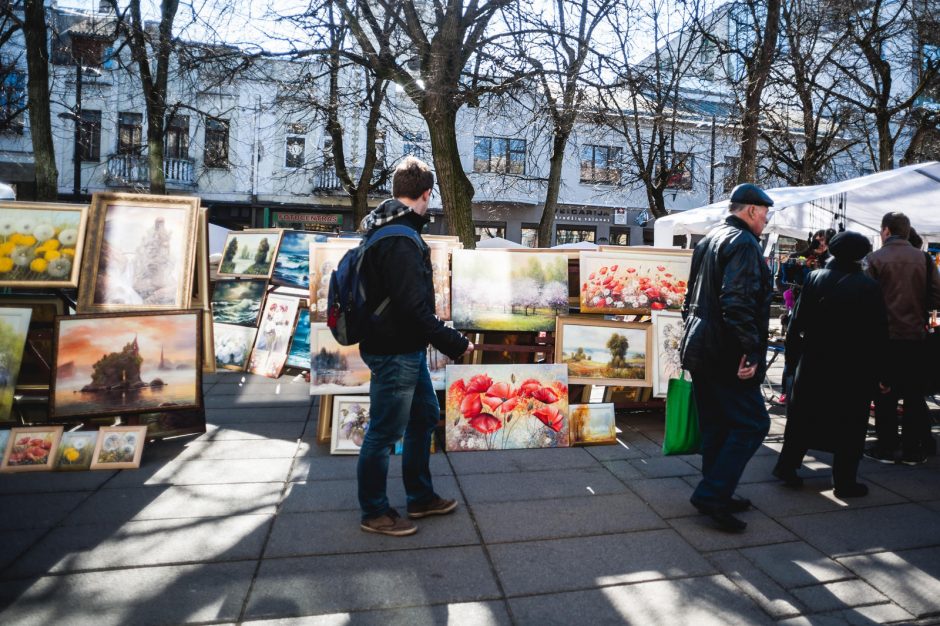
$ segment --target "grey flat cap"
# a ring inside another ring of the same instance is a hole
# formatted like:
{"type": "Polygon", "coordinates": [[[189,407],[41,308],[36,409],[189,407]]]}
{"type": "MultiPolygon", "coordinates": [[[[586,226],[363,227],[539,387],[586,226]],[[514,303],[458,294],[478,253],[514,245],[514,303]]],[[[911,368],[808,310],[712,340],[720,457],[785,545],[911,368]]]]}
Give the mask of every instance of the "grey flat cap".
{"type": "Polygon", "coordinates": [[[759,205],[768,207],[772,207],[774,203],[772,199],[759,186],[749,183],[738,184],[732,191],[729,202],[747,205],[759,205]]]}

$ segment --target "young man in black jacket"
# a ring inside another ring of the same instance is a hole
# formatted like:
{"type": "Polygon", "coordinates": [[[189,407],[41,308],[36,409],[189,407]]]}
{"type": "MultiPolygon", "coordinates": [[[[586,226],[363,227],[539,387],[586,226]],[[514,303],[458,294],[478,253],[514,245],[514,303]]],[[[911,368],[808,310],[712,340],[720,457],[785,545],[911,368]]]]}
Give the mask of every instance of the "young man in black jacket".
{"type": "Polygon", "coordinates": [[[404,436],[402,462],[408,517],[413,519],[450,513],[458,506],[456,500],[442,498],[434,492],[429,465],[431,436],[440,416],[440,408],[431,381],[426,358],[428,343],[454,360],[473,350],[473,344],[455,330],[446,326],[435,314],[433,281],[429,249],[419,235],[429,219],[426,215],[433,185],[433,174],[427,164],[409,156],[395,169],[392,182],[393,198],[382,203],[364,219],[361,228],[368,237],[386,225],[397,224],[413,228],[418,237],[392,236],[378,241],[366,252],[360,274],[366,287],[366,299],[368,310],[376,310],[387,298],[389,302],[359,343],[361,357],[371,370],[370,399],[370,424],[360,450],[358,465],[358,495],[362,514],[361,527],[364,531],[394,536],[410,535],[418,531],[413,522],[400,516],[389,504],[386,487],[390,448],[404,436]]]}

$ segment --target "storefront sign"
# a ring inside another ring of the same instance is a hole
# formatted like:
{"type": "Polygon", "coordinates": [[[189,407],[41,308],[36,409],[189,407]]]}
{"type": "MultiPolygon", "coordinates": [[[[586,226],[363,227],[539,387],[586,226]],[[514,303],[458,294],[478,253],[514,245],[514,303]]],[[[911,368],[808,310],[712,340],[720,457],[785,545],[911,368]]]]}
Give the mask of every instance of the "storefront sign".
{"type": "Polygon", "coordinates": [[[323,231],[330,232],[339,231],[343,223],[343,215],[333,213],[294,212],[273,212],[271,221],[272,227],[311,231],[323,231]]]}
{"type": "Polygon", "coordinates": [[[627,225],[627,210],[624,208],[614,208],[613,211],[613,223],[616,225],[627,225]]]}
{"type": "Polygon", "coordinates": [[[569,222],[586,223],[590,222],[599,223],[610,223],[611,219],[611,210],[604,208],[568,207],[561,207],[556,210],[556,222],[569,222]]]}

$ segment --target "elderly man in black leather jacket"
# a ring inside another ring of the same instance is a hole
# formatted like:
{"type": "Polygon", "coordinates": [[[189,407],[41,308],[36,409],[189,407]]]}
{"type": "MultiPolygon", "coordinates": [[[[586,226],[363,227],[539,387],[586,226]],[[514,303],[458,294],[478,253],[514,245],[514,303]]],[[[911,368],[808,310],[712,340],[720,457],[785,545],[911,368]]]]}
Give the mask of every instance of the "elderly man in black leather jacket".
{"type": "Polygon", "coordinates": [[[753,184],[742,184],[733,190],[729,206],[731,214],[699,243],[694,252],[684,313],[684,333],[680,348],[683,366],[691,373],[702,438],[702,479],[690,500],[702,513],[710,516],[721,530],[742,532],[747,524],[732,514],[749,509],[750,501],[733,495],[747,463],[761,444],[769,429],[769,418],[759,386],[764,375],[773,277],[764,260],[758,238],[767,224],[769,207],[774,203],[763,190],[753,184]]]}

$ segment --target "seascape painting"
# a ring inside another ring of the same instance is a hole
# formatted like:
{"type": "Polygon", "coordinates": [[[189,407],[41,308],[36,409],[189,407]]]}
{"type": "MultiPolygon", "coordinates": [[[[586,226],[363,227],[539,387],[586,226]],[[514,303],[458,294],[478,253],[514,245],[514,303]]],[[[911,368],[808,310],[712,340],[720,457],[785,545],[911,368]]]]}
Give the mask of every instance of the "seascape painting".
{"type": "Polygon", "coordinates": [[[330,452],[334,455],[354,455],[358,454],[368,429],[370,416],[370,396],[335,396],[333,400],[332,429],[330,443],[330,452]]]}
{"type": "Polygon", "coordinates": [[[600,403],[598,404],[574,404],[570,406],[570,429],[571,445],[611,444],[616,442],[615,407],[613,403],[600,403]]]}
{"type": "Polygon", "coordinates": [[[0,422],[10,421],[15,388],[23,360],[24,351],[32,312],[32,308],[0,308],[0,422]]]}
{"type": "Polygon", "coordinates": [[[255,327],[258,323],[258,319],[264,299],[267,283],[263,280],[220,280],[215,282],[211,304],[214,323],[219,323],[255,327]]]}
{"type": "Polygon", "coordinates": [[[181,312],[68,316],[57,320],[52,399],[49,412],[53,418],[95,415],[106,415],[201,408],[201,367],[199,355],[202,316],[200,311],[181,312]]]}
{"type": "Polygon", "coordinates": [[[54,455],[63,432],[63,426],[45,426],[28,427],[14,428],[9,431],[9,437],[6,444],[6,453],[0,463],[0,471],[7,472],[42,471],[52,470],[54,460],[54,455]]]}
{"type": "Polygon", "coordinates": [[[648,314],[652,311],[662,310],[679,311],[684,303],[691,263],[691,250],[644,248],[638,247],[615,251],[580,251],[580,311],[585,313],[634,314],[648,314]]]}
{"type": "Polygon", "coordinates": [[[127,469],[139,467],[141,458],[147,435],[147,426],[142,425],[138,426],[125,426],[103,427],[99,430],[99,435],[91,464],[91,469],[127,469]]]}
{"type": "Polygon", "coordinates": [[[286,362],[287,366],[300,369],[309,370],[311,365],[311,353],[310,334],[311,330],[309,309],[301,309],[299,313],[298,321],[294,332],[286,362]]]}
{"type": "Polygon", "coordinates": [[[533,365],[515,365],[451,365],[446,367],[446,390],[445,417],[446,450],[450,452],[480,450],[569,447],[568,400],[568,376],[566,366],[549,364],[533,365]]]}
{"type": "Polygon", "coordinates": [[[651,335],[649,325],[637,323],[618,322],[584,316],[580,317],[559,317],[555,337],[555,362],[567,365],[570,383],[582,384],[649,387],[653,382],[649,366],[650,339],[651,335]]]}
{"type": "Polygon", "coordinates": [[[55,459],[55,469],[61,471],[77,471],[90,469],[92,459],[98,436],[98,431],[75,431],[64,433],[60,441],[55,459]]]}
{"type": "Polygon", "coordinates": [[[299,306],[299,298],[274,294],[270,294],[265,302],[258,331],[248,364],[248,372],[275,378],[279,376],[287,357],[291,337],[297,317],[299,306]]]}
{"type": "Polygon", "coordinates": [[[326,242],[327,235],[320,233],[290,230],[284,230],[271,279],[273,284],[291,287],[309,289],[310,283],[310,244],[316,242],[326,242]]]}
{"type": "Polygon", "coordinates": [[[213,327],[215,360],[217,367],[236,371],[244,371],[257,333],[257,328],[215,323],[213,327]]]}
{"type": "Polygon", "coordinates": [[[256,229],[230,232],[226,238],[218,271],[218,277],[261,277],[267,279],[271,276],[273,269],[273,264],[277,254],[282,231],[278,229],[256,229]]]}
{"type": "Polygon", "coordinates": [[[683,332],[683,321],[680,312],[654,311],[652,315],[653,345],[652,357],[653,383],[653,396],[658,397],[666,397],[670,379],[682,377],[682,368],[679,347],[683,332]]]}
{"type": "Polygon", "coordinates": [[[368,393],[371,376],[370,370],[360,356],[358,344],[351,346],[343,346],[338,343],[325,323],[311,323],[311,367],[310,374],[311,386],[310,395],[325,395],[357,393],[368,393]]]}
{"type": "Polygon", "coordinates": [[[76,288],[78,283],[87,216],[87,206],[81,205],[51,204],[0,201],[0,287],[9,287],[76,288]]]}
{"type": "Polygon", "coordinates": [[[466,330],[531,332],[554,330],[556,316],[568,312],[568,256],[562,252],[537,252],[489,250],[453,250],[452,255],[452,317],[456,328],[466,330]]]}
{"type": "Polygon", "coordinates": [[[325,322],[327,318],[327,306],[330,278],[338,264],[347,251],[359,245],[360,239],[332,239],[325,243],[315,243],[310,245],[310,298],[311,322],[325,322]]]}

